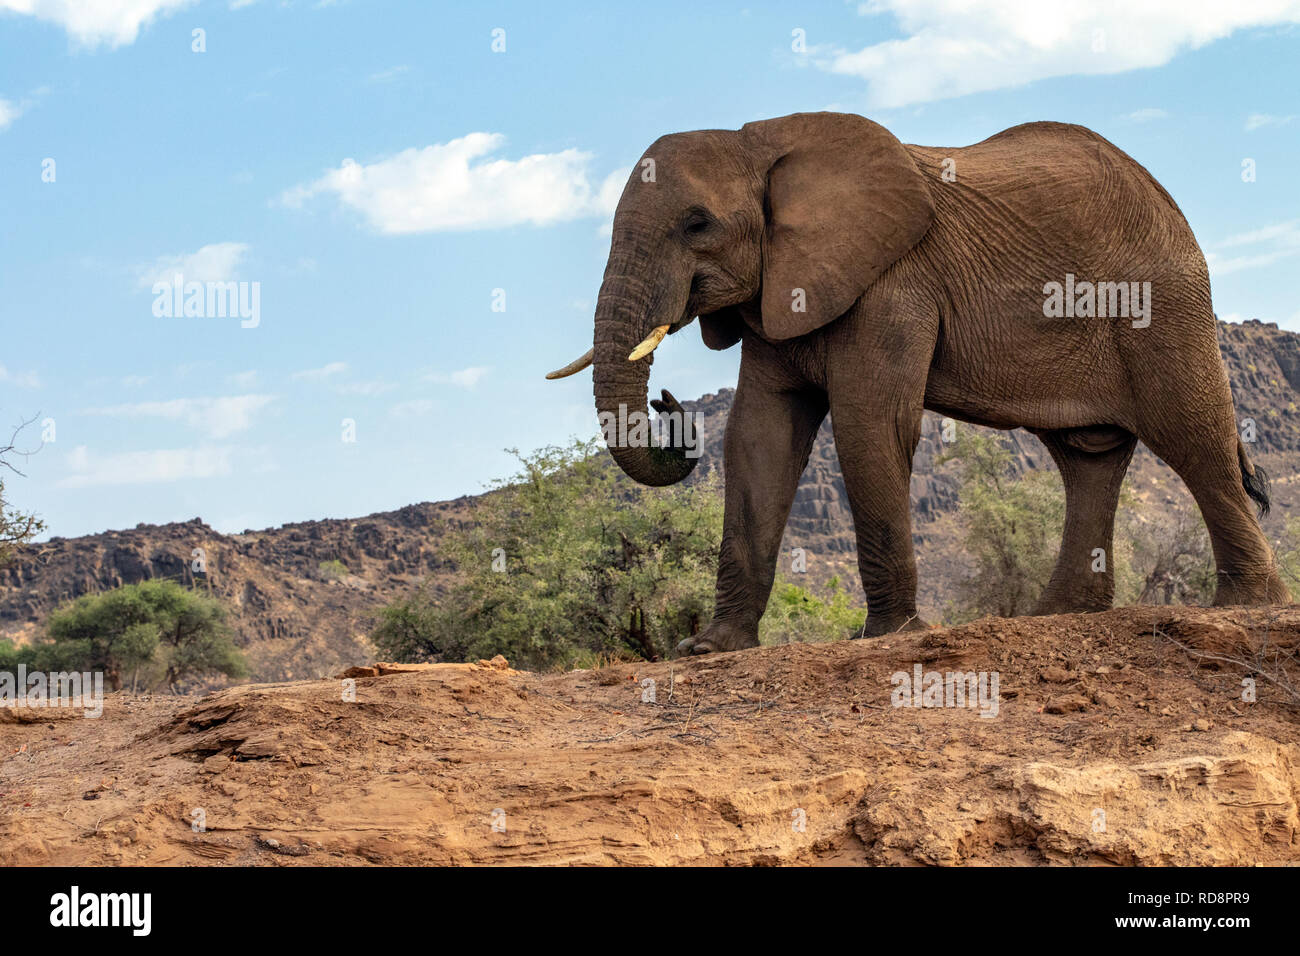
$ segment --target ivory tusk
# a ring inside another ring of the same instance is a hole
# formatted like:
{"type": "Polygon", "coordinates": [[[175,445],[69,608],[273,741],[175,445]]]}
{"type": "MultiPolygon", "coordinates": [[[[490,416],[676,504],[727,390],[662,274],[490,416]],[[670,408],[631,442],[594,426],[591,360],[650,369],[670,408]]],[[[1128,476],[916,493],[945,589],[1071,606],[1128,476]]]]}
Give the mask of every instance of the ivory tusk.
{"type": "Polygon", "coordinates": [[[662,325],[653,329],[649,336],[636,347],[628,356],[628,361],[636,361],[648,355],[656,349],[668,333],[671,325],[662,325]]]}
{"type": "Polygon", "coordinates": [[[555,380],[573,375],[592,365],[594,357],[594,348],[588,350],[585,354],[567,365],[546,375],[546,380],[555,380]]]}

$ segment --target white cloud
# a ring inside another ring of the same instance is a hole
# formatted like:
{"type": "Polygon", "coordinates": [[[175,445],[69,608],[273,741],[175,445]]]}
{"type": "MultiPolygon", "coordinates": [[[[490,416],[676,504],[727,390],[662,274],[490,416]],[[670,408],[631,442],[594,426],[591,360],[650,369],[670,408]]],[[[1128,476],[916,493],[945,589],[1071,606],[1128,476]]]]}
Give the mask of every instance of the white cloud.
{"type": "Polygon", "coordinates": [[[255,369],[242,372],[234,373],[228,376],[228,381],[232,384],[239,388],[250,388],[254,386],[258,377],[258,373],[255,369]]]}
{"type": "Polygon", "coordinates": [[[574,149],[548,154],[535,154],[515,160],[489,158],[504,145],[505,136],[477,131],[447,143],[409,149],[366,166],[349,159],[314,182],[285,191],[279,200],[294,209],[317,195],[328,194],[363,215],[372,227],[385,234],[403,234],[434,231],[493,228],[524,224],[542,225],[611,213],[626,173],[612,174],[595,187],[589,175],[590,154],[574,149]],[[617,177],[617,190],[611,183],[617,177]]]}
{"type": "Polygon", "coordinates": [[[341,394],[359,395],[368,397],[387,393],[397,388],[396,384],[382,381],[370,381],[341,384],[335,387],[335,391],[341,394]]]}
{"type": "Polygon", "coordinates": [[[0,364],[0,382],[18,387],[33,388],[40,388],[40,380],[38,375],[35,371],[21,372],[11,372],[4,366],[0,364]]]}
{"type": "Polygon", "coordinates": [[[464,369],[448,373],[434,372],[424,376],[425,380],[440,384],[448,384],[466,388],[472,388],[490,371],[490,367],[469,367],[464,369]]]}
{"type": "Polygon", "coordinates": [[[429,399],[414,399],[397,403],[390,407],[389,414],[396,418],[414,417],[428,414],[436,407],[436,403],[429,399]]]}
{"type": "Polygon", "coordinates": [[[61,487],[82,487],[170,482],[184,479],[217,477],[231,475],[230,448],[204,447],[117,453],[100,456],[90,454],[85,444],[74,448],[65,458],[69,473],[56,483],[61,487]]]}
{"type": "Polygon", "coordinates": [[[867,80],[869,105],[876,108],[892,108],[1027,84],[1045,78],[1080,74],[1110,74],[1163,65],[1179,53],[1206,45],[1240,29],[1300,22],[1300,0],[1261,0],[1227,3],[1216,0],[1076,0],[1068,4],[1045,3],[1040,0],[868,0],[858,7],[863,15],[893,14],[903,37],[873,44],[855,52],[824,44],[808,52],[820,69],[867,80]]]}
{"type": "Polygon", "coordinates": [[[320,368],[303,370],[293,373],[291,377],[295,380],[322,381],[332,376],[346,371],[348,367],[346,362],[331,362],[320,368]]]}
{"type": "Polygon", "coordinates": [[[388,69],[371,74],[368,78],[368,82],[379,83],[389,82],[396,79],[409,71],[408,65],[400,65],[388,69]]]}
{"type": "Polygon", "coordinates": [[[61,26],[78,46],[92,48],[105,44],[114,48],[134,42],[142,28],[157,16],[165,16],[192,4],[196,0],[0,0],[0,11],[32,16],[61,26]]]}
{"type": "Polygon", "coordinates": [[[1269,126],[1281,126],[1289,124],[1297,118],[1295,114],[1283,116],[1256,113],[1248,116],[1245,126],[1246,132],[1269,126]]]}
{"type": "Polygon", "coordinates": [[[1164,118],[1168,116],[1167,111],[1159,108],[1144,108],[1125,115],[1123,118],[1130,122],[1137,123],[1142,123],[1164,118]]]}
{"type": "Polygon", "coordinates": [[[177,273],[181,274],[187,282],[225,282],[235,278],[237,267],[250,248],[246,243],[223,242],[206,245],[192,253],[160,257],[151,264],[139,268],[138,285],[143,288],[151,288],[156,282],[171,283],[177,273]]]}
{"type": "Polygon", "coordinates": [[[10,124],[20,116],[24,110],[23,105],[0,97],[0,130],[7,128],[10,124]]]}
{"type": "Polygon", "coordinates": [[[215,439],[221,439],[248,429],[253,423],[253,416],[275,399],[273,395],[247,395],[145,402],[87,409],[82,414],[135,418],[144,417],[179,421],[215,439]]]}
{"type": "Polygon", "coordinates": [[[147,384],[150,379],[150,376],[132,375],[127,375],[120,380],[123,387],[130,388],[137,388],[147,384]]]}
{"type": "Polygon", "coordinates": [[[1235,235],[1215,244],[1214,248],[1205,255],[1212,277],[1218,277],[1246,269],[1264,267],[1300,253],[1300,219],[1286,221],[1235,235]],[[1242,250],[1237,253],[1224,256],[1219,250],[1242,250]]]}

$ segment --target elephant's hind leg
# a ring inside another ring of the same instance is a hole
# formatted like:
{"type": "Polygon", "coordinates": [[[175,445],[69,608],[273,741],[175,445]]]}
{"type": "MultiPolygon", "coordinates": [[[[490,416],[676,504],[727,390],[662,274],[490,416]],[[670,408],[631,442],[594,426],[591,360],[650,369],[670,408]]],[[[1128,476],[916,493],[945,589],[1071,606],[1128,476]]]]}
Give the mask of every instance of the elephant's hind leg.
{"type": "Polygon", "coordinates": [[[1168,403],[1162,407],[1167,416],[1139,431],[1140,438],[1183,479],[1199,507],[1211,539],[1218,578],[1214,605],[1261,605],[1289,602],[1288,592],[1278,575],[1272,553],[1261,529],[1246,488],[1245,464],[1236,430],[1232,402],[1225,381],[1222,401],[1212,408],[1188,402],[1174,409],[1180,412],[1171,422],[1168,403]]]}
{"type": "Polygon", "coordinates": [[[1186,484],[1203,516],[1214,551],[1217,585],[1214,591],[1214,606],[1287,604],[1291,599],[1278,573],[1272,552],[1255,515],[1255,508],[1245,489],[1243,466],[1238,454],[1238,439],[1230,412],[1218,423],[1188,421],[1186,430],[1177,442],[1142,439],[1186,484]]]}
{"type": "Polygon", "coordinates": [[[1120,489],[1137,441],[1131,433],[1108,425],[1089,428],[1036,433],[1052,455],[1062,476],[1066,497],[1066,515],[1062,541],[1054,571],[1034,610],[1036,614],[1101,611],[1111,608],[1114,593],[1113,528],[1120,489]]]}

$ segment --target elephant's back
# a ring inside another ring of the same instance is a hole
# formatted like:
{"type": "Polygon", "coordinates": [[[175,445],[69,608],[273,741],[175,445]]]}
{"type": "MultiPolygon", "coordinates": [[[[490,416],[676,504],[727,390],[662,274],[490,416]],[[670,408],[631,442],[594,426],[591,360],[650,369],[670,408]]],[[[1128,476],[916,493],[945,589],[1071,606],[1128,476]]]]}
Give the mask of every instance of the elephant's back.
{"type": "Polygon", "coordinates": [[[1046,414],[1043,409],[1073,408],[1079,417],[1123,425],[1132,408],[1098,408],[1097,396],[1130,394],[1133,380],[1161,368],[1161,351],[1175,344],[1198,363],[1218,359],[1206,262],[1187,222],[1170,196],[1140,164],[1090,129],[1063,123],[1033,123],[1011,128],[972,146],[953,149],[908,146],[919,168],[931,181],[937,215],[917,254],[944,287],[942,342],[932,369],[934,400],[949,407],[962,402],[989,417],[1000,411],[1008,419],[1047,428],[1080,423],[1046,414]],[[1075,312],[1074,283],[1107,284],[1107,312],[1095,306],[1075,312]],[[1126,311],[1114,288],[1142,289],[1145,315],[1126,311]],[[1010,359],[1010,367],[986,359],[990,340],[1010,359]],[[1073,298],[1070,310],[1052,311],[1052,294],[1073,298]]]}
{"type": "Polygon", "coordinates": [[[1024,262],[1055,258],[1079,272],[1116,270],[1127,264],[1185,278],[1207,277],[1204,257],[1181,211],[1168,193],[1144,167],[1100,135],[1082,126],[1053,122],[1035,122],[1012,127],[971,146],[949,149],[911,145],[907,147],[922,173],[931,179],[938,220],[946,220],[944,232],[959,241],[998,250],[1024,262]]]}

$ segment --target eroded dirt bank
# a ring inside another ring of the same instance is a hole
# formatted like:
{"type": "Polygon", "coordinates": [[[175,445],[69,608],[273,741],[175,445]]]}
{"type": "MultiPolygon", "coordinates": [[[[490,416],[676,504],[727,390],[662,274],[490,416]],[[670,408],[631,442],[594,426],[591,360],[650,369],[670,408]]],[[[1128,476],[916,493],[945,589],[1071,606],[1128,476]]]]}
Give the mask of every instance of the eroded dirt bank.
{"type": "Polygon", "coordinates": [[[1259,676],[1257,702],[1242,701],[1242,669],[1217,657],[1267,661],[1300,648],[1300,606],[1283,609],[1138,608],[1097,615],[982,621],[954,629],[835,644],[772,647],[702,659],[541,676],[486,664],[428,665],[408,672],[356,677],[356,703],[344,702],[340,679],[238,687],[200,699],[111,697],[96,721],[57,711],[0,711],[0,863],[7,864],[916,864],[1276,864],[1300,861],[1300,713],[1280,690],[1259,676]],[[998,716],[981,718],[979,708],[894,708],[892,673],[922,670],[998,673],[998,716]],[[654,703],[642,701],[646,678],[654,680],[654,703]],[[199,809],[206,830],[192,829],[199,809]]]}

